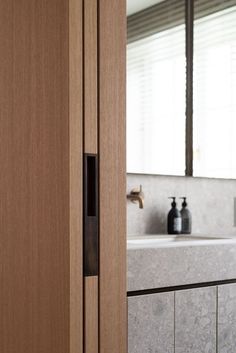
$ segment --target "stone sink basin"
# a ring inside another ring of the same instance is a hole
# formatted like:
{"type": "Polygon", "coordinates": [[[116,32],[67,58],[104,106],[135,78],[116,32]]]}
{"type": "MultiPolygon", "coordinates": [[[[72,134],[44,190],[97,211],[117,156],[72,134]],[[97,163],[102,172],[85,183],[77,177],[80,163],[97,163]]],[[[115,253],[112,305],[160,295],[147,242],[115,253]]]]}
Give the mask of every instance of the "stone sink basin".
{"type": "Polygon", "coordinates": [[[128,237],[127,244],[128,249],[156,247],[169,247],[184,246],[188,246],[214,244],[223,244],[234,241],[232,237],[215,237],[195,235],[178,235],[174,236],[170,235],[146,235],[142,236],[134,236],[128,237]]]}
{"type": "Polygon", "coordinates": [[[127,242],[127,281],[128,291],[136,291],[148,289],[163,288],[190,284],[209,283],[217,281],[223,281],[232,279],[236,279],[236,238],[229,236],[207,236],[191,235],[187,236],[151,235],[146,235],[142,236],[129,236],[127,242]]]}

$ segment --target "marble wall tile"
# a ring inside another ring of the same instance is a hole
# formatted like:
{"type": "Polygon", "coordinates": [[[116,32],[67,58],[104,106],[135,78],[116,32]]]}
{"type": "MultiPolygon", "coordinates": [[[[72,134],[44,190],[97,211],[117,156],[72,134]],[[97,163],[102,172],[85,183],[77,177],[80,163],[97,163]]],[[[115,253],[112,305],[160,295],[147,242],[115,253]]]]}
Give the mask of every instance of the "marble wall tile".
{"type": "Polygon", "coordinates": [[[129,327],[128,334],[128,353],[174,353],[174,292],[163,293],[132,297],[128,297],[128,323],[129,327]]]}
{"type": "MultiPolygon", "coordinates": [[[[236,229],[234,226],[234,199],[236,196],[236,180],[213,179],[203,178],[179,177],[157,176],[147,175],[127,174],[127,194],[132,188],[137,187],[142,183],[145,196],[145,204],[144,209],[139,209],[137,204],[127,202],[127,235],[160,234],[166,234],[166,221],[171,201],[167,199],[170,195],[175,197],[187,196],[190,210],[191,210],[193,219],[193,233],[198,234],[221,235],[236,235],[236,229]]],[[[179,208],[182,200],[178,200],[179,208]]]]}
{"type": "Polygon", "coordinates": [[[236,353],[236,284],[231,284],[229,285],[218,286],[218,353],[236,353]]]}
{"type": "Polygon", "coordinates": [[[216,287],[210,287],[208,288],[201,288],[176,292],[175,297],[175,353],[216,353],[216,287]]]}

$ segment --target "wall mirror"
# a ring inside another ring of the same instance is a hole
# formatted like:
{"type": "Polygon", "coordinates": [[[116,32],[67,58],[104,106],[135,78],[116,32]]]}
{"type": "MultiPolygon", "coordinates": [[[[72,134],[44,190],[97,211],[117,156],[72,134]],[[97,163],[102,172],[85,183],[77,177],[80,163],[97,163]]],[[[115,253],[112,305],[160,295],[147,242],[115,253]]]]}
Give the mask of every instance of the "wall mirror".
{"type": "Polygon", "coordinates": [[[236,178],[236,0],[127,0],[127,173],[135,173],[208,177],[223,178],[236,178]]]}

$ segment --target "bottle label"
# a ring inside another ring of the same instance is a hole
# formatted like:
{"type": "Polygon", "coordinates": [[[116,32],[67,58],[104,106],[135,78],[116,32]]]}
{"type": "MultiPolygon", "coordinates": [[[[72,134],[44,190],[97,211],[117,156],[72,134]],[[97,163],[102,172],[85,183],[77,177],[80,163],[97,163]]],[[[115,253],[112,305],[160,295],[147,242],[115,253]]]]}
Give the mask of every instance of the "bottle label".
{"type": "Polygon", "coordinates": [[[181,219],[179,216],[178,218],[174,218],[174,227],[173,227],[175,232],[181,232],[181,228],[182,224],[181,219]]]}
{"type": "Polygon", "coordinates": [[[189,231],[190,226],[189,221],[189,219],[187,218],[183,218],[182,221],[182,230],[185,231],[189,231]]]}

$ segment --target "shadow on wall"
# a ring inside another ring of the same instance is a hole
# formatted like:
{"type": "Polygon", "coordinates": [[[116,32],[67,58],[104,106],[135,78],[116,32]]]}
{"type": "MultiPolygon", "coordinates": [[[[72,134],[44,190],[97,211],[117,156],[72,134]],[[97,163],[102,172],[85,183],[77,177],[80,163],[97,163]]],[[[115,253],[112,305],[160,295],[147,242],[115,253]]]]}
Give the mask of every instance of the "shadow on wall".
{"type": "Polygon", "coordinates": [[[145,231],[146,234],[154,235],[157,234],[166,234],[167,232],[167,224],[166,215],[165,213],[160,211],[160,209],[157,213],[156,210],[155,210],[148,215],[145,231]]]}

